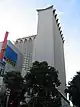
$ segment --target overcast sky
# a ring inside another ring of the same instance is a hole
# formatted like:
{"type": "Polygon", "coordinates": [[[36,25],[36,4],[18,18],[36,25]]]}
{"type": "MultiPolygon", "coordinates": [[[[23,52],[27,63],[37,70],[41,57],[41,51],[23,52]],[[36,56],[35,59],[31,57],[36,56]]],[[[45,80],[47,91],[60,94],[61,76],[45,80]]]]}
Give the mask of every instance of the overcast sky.
{"type": "Polygon", "coordinates": [[[65,60],[67,80],[68,81],[75,75],[76,71],[79,71],[80,69],[80,0],[0,0],[0,41],[2,41],[4,37],[4,35],[6,30],[10,32],[9,35],[8,39],[10,39],[12,41],[16,40],[18,38],[23,37],[27,37],[25,36],[36,34],[37,30],[37,14],[36,9],[41,8],[43,8],[52,5],[56,8],[58,15],[58,19],[59,17],[60,21],[64,36],[65,40],[64,48],[65,50],[65,60]]]}

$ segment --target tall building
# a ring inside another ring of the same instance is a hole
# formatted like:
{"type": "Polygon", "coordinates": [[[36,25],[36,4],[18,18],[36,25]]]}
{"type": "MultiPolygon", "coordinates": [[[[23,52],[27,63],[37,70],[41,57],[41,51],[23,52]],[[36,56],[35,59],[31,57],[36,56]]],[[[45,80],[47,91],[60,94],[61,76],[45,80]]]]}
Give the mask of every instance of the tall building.
{"type": "Polygon", "coordinates": [[[60,25],[60,23],[58,23],[57,14],[55,13],[55,9],[53,9],[53,6],[50,6],[50,7],[43,9],[41,9],[37,10],[38,14],[38,20],[37,35],[29,37],[21,38],[16,40],[16,45],[24,55],[23,71],[22,71],[23,73],[25,68],[28,72],[28,67],[29,69],[33,61],[47,61],[49,65],[50,65],[56,68],[59,72],[59,77],[61,81],[61,86],[59,88],[64,95],[65,95],[64,90],[65,90],[66,82],[65,66],[64,55],[64,41],[62,31],[60,25]]]}
{"type": "Polygon", "coordinates": [[[59,72],[59,77],[61,81],[61,84],[60,89],[62,92],[63,94],[65,89],[66,83],[66,79],[65,68],[64,53],[64,47],[63,49],[64,44],[63,35],[61,29],[61,27],[60,27],[58,22],[57,15],[55,12],[55,9],[53,9],[53,6],[50,6],[50,7],[43,9],[41,9],[37,10],[38,14],[38,23],[37,34],[34,46],[33,59],[34,62],[35,60],[42,61],[47,61],[49,65],[54,66],[59,72]]]}

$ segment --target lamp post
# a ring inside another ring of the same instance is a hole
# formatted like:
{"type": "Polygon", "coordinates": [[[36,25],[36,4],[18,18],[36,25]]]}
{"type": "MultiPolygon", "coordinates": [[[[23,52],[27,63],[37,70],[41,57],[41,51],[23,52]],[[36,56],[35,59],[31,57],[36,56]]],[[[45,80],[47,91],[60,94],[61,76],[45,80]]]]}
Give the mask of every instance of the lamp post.
{"type": "Polygon", "coordinates": [[[6,107],[8,107],[8,103],[10,94],[10,89],[6,89],[7,100],[6,101],[6,107]]]}

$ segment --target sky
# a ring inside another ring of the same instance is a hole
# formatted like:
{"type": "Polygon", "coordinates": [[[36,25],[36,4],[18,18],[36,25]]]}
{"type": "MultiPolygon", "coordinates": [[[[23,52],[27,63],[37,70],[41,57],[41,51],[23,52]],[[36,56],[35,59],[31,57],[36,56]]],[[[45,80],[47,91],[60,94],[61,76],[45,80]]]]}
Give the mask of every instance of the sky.
{"type": "Polygon", "coordinates": [[[58,17],[60,20],[61,25],[65,40],[64,47],[65,60],[66,74],[67,82],[71,80],[71,78],[77,73],[75,72],[80,70],[80,46],[80,37],[79,33],[80,29],[80,20],[79,22],[80,16],[80,7],[79,9],[80,4],[80,0],[0,0],[0,41],[2,41],[4,37],[4,35],[6,31],[9,31],[9,35],[8,39],[12,41],[12,42],[16,40],[18,38],[22,37],[26,37],[30,35],[37,34],[37,23],[38,19],[36,9],[43,8],[48,7],[46,6],[54,5],[54,8],[56,8],[56,13],[58,13],[58,17]]]}

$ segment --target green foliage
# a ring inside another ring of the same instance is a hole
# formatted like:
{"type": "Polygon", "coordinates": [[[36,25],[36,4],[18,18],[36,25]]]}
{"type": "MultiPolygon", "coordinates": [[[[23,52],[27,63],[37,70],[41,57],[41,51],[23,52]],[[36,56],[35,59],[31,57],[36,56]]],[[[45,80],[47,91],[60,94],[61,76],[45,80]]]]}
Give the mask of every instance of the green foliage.
{"type": "Polygon", "coordinates": [[[6,93],[4,93],[3,96],[0,97],[0,107],[6,107],[6,93]]]}
{"type": "Polygon", "coordinates": [[[72,80],[72,82],[71,80],[68,84],[70,85],[66,88],[65,92],[68,93],[69,93],[69,98],[75,106],[79,106],[80,107],[80,72],[77,72],[77,75],[74,76],[72,80]]]}
{"type": "Polygon", "coordinates": [[[6,88],[10,89],[10,92],[9,103],[12,102],[14,102],[17,106],[18,102],[19,104],[21,100],[22,102],[25,98],[24,95],[26,91],[25,89],[24,78],[22,77],[20,72],[14,71],[10,71],[12,72],[8,72],[4,75],[3,80],[5,84],[6,88]]]}
{"type": "Polygon", "coordinates": [[[30,107],[38,107],[36,106],[40,107],[38,106],[43,107],[43,106],[46,107],[50,107],[48,106],[54,107],[52,106],[56,107],[60,107],[61,105],[61,98],[55,87],[56,86],[57,88],[60,84],[60,80],[58,78],[58,71],[56,71],[54,67],[48,66],[48,63],[44,61],[45,62],[41,62],[35,61],[33,64],[32,68],[30,70],[25,77],[26,81],[26,85],[28,88],[28,90],[27,91],[30,98],[30,99],[29,103],[30,107]]]}
{"type": "Polygon", "coordinates": [[[24,80],[23,77],[22,77],[20,72],[14,71],[10,71],[12,72],[7,72],[4,76],[3,80],[7,88],[8,88],[12,90],[18,90],[22,88],[24,80]]]}

